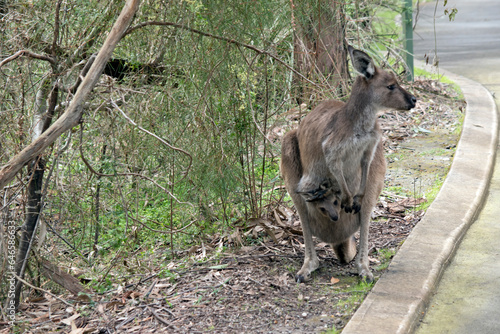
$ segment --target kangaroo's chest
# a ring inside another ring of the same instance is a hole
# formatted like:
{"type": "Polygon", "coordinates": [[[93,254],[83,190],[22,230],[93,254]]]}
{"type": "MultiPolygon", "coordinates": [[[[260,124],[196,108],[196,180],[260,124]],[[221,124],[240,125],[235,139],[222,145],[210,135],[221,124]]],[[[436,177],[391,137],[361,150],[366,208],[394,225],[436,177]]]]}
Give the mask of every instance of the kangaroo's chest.
{"type": "Polygon", "coordinates": [[[332,145],[333,151],[337,151],[336,153],[340,155],[341,159],[345,161],[350,160],[354,160],[355,161],[359,160],[362,155],[365,154],[366,149],[373,146],[378,140],[378,134],[374,129],[371,131],[355,131],[349,136],[344,137],[340,142],[335,143],[335,141],[324,143],[327,145],[332,145]]]}

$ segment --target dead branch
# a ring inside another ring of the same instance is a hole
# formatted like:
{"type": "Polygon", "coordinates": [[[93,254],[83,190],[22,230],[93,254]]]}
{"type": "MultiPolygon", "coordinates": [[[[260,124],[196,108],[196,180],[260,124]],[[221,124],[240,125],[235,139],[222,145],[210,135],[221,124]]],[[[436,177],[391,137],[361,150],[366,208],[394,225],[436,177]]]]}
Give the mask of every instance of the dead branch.
{"type": "Polygon", "coordinates": [[[91,293],[91,291],[87,289],[80,283],[78,279],[62,270],[62,269],[45,259],[41,259],[41,272],[43,275],[72,293],[77,296],[80,292],[91,293]]]}
{"type": "Polygon", "coordinates": [[[35,286],[31,284],[25,280],[18,276],[13,273],[12,274],[17,280],[30,287],[36,290],[47,294],[63,303],[68,306],[73,307],[73,305],[67,302],[61,298],[50,292],[41,288],[35,286]]]}
{"type": "Polygon", "coordinates": [[[59,28],[60,24],[59,19],[60,8],[62,1],[63,0],[58,0],[57,4],[56,2],[54,25],[54,35],[52,45],[52,55],[55,56],[56,54],[57,43],[59,38],[59,28]]]}
{"type": "Polygon", "coordinates": [[[20,50],[11,56],[6,58],[0,62],[0,68],[6,64],[22,56],[26,56],[32,58],[47,61],[53,65],[57,65],[56,64],[55,60],[51,57],[44,55],[34,53],[28,50],[20,50]]]}
{"type": "Polygon", "coordinates": [[[170,327],[174,329],[174,330],[178,330],[178,328],[171,324],[167,321],[158,315],[154,310],[149,307],[146,307],[158,321],[168,327],[170,327]]]}

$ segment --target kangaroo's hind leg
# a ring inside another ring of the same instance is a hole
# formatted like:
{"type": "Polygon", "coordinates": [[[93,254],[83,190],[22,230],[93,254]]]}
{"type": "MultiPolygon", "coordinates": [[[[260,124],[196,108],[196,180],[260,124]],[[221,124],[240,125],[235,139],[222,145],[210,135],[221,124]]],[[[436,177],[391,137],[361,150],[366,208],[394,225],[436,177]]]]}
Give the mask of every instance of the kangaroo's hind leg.
{"type": "Polygon", "coordinates": [[[300,283],[309,279],[312,272],[319,267],[319,260],[316,253],[312,236],[312,232],[310,226],[310,217],[308,211],[308,207],[306,202],[302,196],[296,193],[297,186],[302,176],[302,168],[299,149],[298,139],[296,130],[292,130],[285,135],[282,143],[281,166],[281,172],[284,179],[286,187],[291,197],[298,212],[303,230],[303,234],[305,242],[305,256],[303,266],[297,273],[295,277],[296,281],[300,283]]]}
{"type": "Polygon", "coordinates": [[[296,207],[299,212],[302,227],[305,246],[305,253],[304,262],[301,268],[297,273],[295,277],[296,282],[301,283],[306,281],[310,279],[312,272],[316,270],[319,266],[319,260],[317,256],[310,226],[310,218],[307,212],[306,203],[301,207],[306,209],[304,210],[300,209],[301,205],[294,201],[296,207]]]}
{"type": "Polygon", "coordinates": [[[356,260],[356,264],[359,276],[370,283],[374,280],[373,275],[369,268],[368,245],[369,226],[370,224],[372,211],[376,204],[378,197],[382,190],[384,183],[384,179],[386,168],[386,164],[383,152],[383,147],[380,141],[371,164],[366,187],[367,187],[359,215],[360,233],[359,248],[356,260]]]}
{"type": "Polygon", "coordinates": [[[354,236],[352,236],[340,243],[336,244],[330,244],[333,249],[336,255],[338,260],[342,263],[348,263],[353,260],[356,255],[356,242],[354,236]]]}

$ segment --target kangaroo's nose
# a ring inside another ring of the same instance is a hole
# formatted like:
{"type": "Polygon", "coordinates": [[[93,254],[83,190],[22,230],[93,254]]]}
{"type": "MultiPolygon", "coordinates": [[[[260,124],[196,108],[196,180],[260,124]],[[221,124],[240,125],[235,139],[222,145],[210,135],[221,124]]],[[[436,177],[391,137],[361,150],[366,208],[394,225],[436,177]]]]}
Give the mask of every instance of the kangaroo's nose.
{"type": "Polygon", "coordinates": [[[415,107],[416,105],[417,100],[415,96],[412,95],[410,98],[410,108],[408,109],[411,109],[415,107]]]}

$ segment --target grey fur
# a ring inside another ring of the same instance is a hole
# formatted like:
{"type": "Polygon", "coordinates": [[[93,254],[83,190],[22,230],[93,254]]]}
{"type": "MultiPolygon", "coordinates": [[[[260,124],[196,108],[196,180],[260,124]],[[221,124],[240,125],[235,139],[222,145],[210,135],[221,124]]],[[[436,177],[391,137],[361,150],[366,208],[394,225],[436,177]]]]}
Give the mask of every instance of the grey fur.
{"type": "Polygon", "coordinates": [[[362,51],[348,48],[355,68],[361,75],[356,78],[348,103],[332,100],[321,103],[306,116],[297,130],[293,130],[285,135],[282,145],[281,171],[288,191],[291,195],[300,217],[305,241],[305,262],[295,278],[300,282],[308,279],[310,275],[319,265],[312,239],[313,234],[331,245],[339,260],[346,263],[351,261],[357,253],[353,234],[360,229],[360,245],[356,262],[359,275],[371,281],[373,276],[369,268],[368,253],[368,229],[373,208],[383,187],[386,166],[381,139],[381,133],[377,118],[377,112],[382,108],[390,108],[408,110],[415,106],[416,99],[399,85],[394,74],[377,68],[370,57],[362,51]],[[334,203],[339,200],[344,210],[338,210],[334,203]],[[332,219],[336,217],[334,210],[338,211],[338,220],[332,219]]]}

